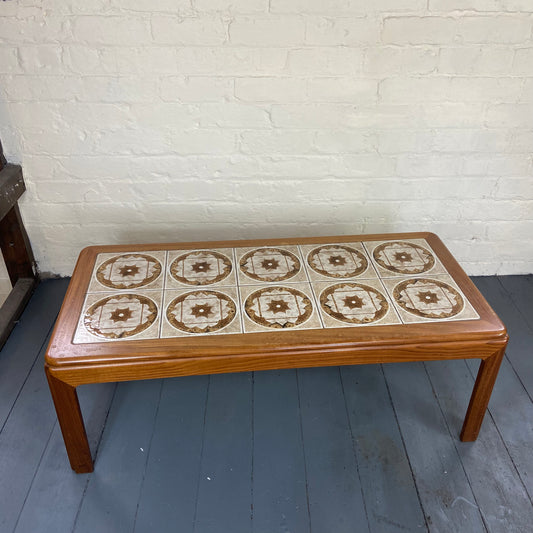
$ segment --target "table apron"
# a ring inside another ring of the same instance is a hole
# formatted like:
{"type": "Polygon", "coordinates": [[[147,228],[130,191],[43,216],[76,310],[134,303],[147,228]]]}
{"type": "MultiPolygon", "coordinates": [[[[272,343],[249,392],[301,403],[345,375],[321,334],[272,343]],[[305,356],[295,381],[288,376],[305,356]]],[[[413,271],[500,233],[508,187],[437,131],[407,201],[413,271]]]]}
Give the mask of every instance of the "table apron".
{"type": "Polygon", "coordinates": [[[233,355],[212,355],[205,357],[154,357],[132,361],[92,361],[85,364],[79,364],[56,366],[46,365],[50,373],[58,379],[75,387],[83,384],[137,380],[250,371],[366,364],[477,358],[487,359],[506,346],[508,338],[504,337],[497,340],[449,342],[419,343],[385,346],[314,348],[273,353],[260,353],[233,355]]]}

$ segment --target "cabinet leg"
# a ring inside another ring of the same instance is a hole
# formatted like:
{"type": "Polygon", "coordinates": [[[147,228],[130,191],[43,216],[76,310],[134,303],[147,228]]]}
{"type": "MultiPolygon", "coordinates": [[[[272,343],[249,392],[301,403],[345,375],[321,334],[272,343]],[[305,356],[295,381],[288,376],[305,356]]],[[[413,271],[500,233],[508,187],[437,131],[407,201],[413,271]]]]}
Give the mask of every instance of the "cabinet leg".
{"type": "Polygon", "coordinates": [[[83,419],[77,395],[76,388],[69,385],[61,381],[52,375],[47,367],[45,368],[48,381],[67,452],[72,469],[77,473],[88,473],[93,471],[93,463],[90,450],[83,419]]]}
{"type": "Polygon", "coordinates": [[[477,439],[481,426],[497,376],[505,351],[505,346],[488,358],[481,361],[478,373],[460,436],[461,441],[474,441],[477,439]]]}

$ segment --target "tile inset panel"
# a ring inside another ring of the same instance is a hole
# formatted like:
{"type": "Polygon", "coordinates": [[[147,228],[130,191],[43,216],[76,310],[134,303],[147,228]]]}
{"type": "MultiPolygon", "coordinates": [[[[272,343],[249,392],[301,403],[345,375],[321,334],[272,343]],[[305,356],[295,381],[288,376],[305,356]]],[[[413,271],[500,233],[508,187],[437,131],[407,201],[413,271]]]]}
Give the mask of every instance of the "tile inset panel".
{"type": "Polygon", "coordinates": [[[370,325],[397,324],[401,322],[385,289],[377,279],[370,279],[359,282],[321,283],[314,283],[313,287],[320,306],[320,310],[325,327],[359,326],[370,325]]]}
{"type": "Polygon", "coordinates": [[[237,260],[239,271],[239,283],[243,285],[246,284],[256,284],[307,281],[301,258],[297,246],[281,247],[243,248],[237,249],[237,260]]]}
{"type": "Polygon", "coordinates": [[[93,342],[112,341],[126,339],[131,340],[141,338],[158,338],[159,329],[160,313],[159,309],[161,298],[160,292],[148,291],[135,291],[137,292],[94,293],[87,296],[84,309],[81,315],[75,337],[73,342],[93,342]]]}
{"type": "Polygon", "coordinates": [[[422,239],[416,240],[405,240],[377,242],[372,241],[365,243],[373,262],[376,267],[381,278],[416,275],[424,273],[439,274],[447,273],[446,271],[431,249],[426,241],[422,239]]]}
{"type": "Polygon", "coordinates": [[[212,289],[208,287],[194,290],[170,290],[165,292],[164,313],[161,337],[193,336],[226,333],[240,333],[242,329],[236,288],[228,287],[212,289]]]}
{"type": "Polygon", "coordinates": [[[305,245],[300,247],[305,258],[305,266],[310,279],[318,281],[323,280],[345,280],[359,278],[377,278],[377,275],[361,243],[335,243],[320,246],[314,245],[305,245]]]}
{"type": "Polygon", "coordinates": [[[416,322],[473,319],[479,318],[476,312],[449,275],[409,278],[398,281],[390,279],[384,281],[399,313],[404,322],[416,322]]]}
{"type": "Polygon", "coordinates": [[[475,319],[480,318],[424,238],[401,240],[327,243],[203,249],[182,249],[98,254],[74,338],[74,343],[85,343],[239,333],[385,325],[390,324],[475,319]]]}
{"type": "Polygon", "coordinates": [[[89,288],[88,292],[107,292],[115,290],[150,289],[161,289],[163,284],[163,276],[166,260],[166,253],[161,251],[136,253],[136,252],[119,254],[105,253],[98,255],[89,288]]]}
{"type": "Polygon", "coordinates": [[[308,283],[298,283],[300,284],[274,285],[256,287],[250,286],[241,288],[241,298],[245,328],[247,332],[255,331],[276,330],[299,328],[309,329],[322,327],[316,312],[314,300],[308,283]]]}
{"type": "Polygon", "coordinates": [[[218,250],[191,250],[175,251],[169,252],[168,265],[167,286],[175,286],[176,288],[185,286],[235,285],[235,280],[231,249],[222,249],[218,250]]]}

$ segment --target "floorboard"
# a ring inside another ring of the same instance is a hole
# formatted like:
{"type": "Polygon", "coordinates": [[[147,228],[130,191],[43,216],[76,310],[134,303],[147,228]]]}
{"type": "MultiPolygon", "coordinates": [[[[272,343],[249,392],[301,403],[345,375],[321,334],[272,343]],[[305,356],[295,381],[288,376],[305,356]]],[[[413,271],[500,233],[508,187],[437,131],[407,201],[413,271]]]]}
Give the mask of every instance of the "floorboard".
{"type": "Polygon", "coordinates": [[[5,533],[109,532],[118,533],[331,533],[398,533],[408,531],[479,533],[524,533],[532,530],[533,516],[533,358],[530,351],[533,344],[533,275],[473,279],[507,326],[511,338],[478,440],[474,443],[461,443],[458,437],[478,366],[475,360],[290,370],[193,377],[80,387],[79,393],[91,446],[96,457],[94,474],[76,475],[70,469],[43,370],[45,346],[67,286],[67,280],[46,281],[39,286],[0,355],[0,532],[5,533]]]}
{"type": "Polygon", "coordinates": [[[307,475],[311,524],[311,531],[343,533],[353,532],[355,524],[359,533],[369,532],[367,513],[354,452],[353,441],[339,372],[339,368],[321,368],[297,370],[299,388],[303,436],[307,475]]]}
{"type": "MultiPolygon", "coordinates": [[[[56,423],[29,491],[15,530],[16,533],[51,533],[71,531],[89,479],[89,475],[76,475],[70,468],[59,425],[56,423]]],[[[115,384],[98,384],[87,387],[80,387],[78,394],[84,415],[86,428],[91,448],[94,454],[100,439],[106,417],[115,389],[115,384]]]]}
{"type": "Polygon", "coordinates": [[[252,533],[307,533],[310,527],[306,480],[305,460],[303,446],[296,374],[295,370],[254,372],[254,410],[253,417],[254,425],[253,486],[253,512],[252,533]]]}
{"type": "Polygon", "coordinates": [[[94,472],[90,477],[74,527],[75,533],[105,533],[128,532],[133,530],[138,502],[153,433],[162,384],[162,380],[146,380],[148,381],[120,383],[117,388],[99,449],[94,472]]]}
{"type": "MultiPolygon", "coordinates": [[[[491,416],[487,413],[479,437],[475,443],[460,442],[457,438],[453,439],[458,453],[471,486],[481,513],[491,533],[518,533],[527,531],[533,523],[533,508],[524,485],[491,416]]],[[[459,435],[462,425],[462,421],[474,382],[472,375],[464,361],[439,361],[425,363],[434,390],[452,437],[459,435]]]]}
{"type": "Polygon", "coordinates": [[[402,440],[388,392],[381,365],[345,366],[341,370],[342,382],[353,436],[363,493],[366,505],[370,531],[377,533],[394,533],[404,531],[418,531],[426,527],[425,519],[421,508],[408,458],[402,440]]]}
{"type": "MultiPolygon", "coordinates": [[[[533,462],[532,458],[533,434],[533,403],[530,395],[524,386],[532,372],[533,361],[531,349],[533,345],[533,335],[507,293],[503,292],[501,284],[495,278],[475,278],[475,282],[507,326],[510,339],[489,404],[489,410],[494,420],[531,499],[533,499],[533,462]]],[[[477,373],[477,362],[469,361],[468,364],[473,374],[477,373]]]]}
{"type": "Polygon", "coordinates": [[[249,533],[251,529],[252,513],[252,467],[253,445],[252,406],[253,382],[251,373],[211,375],[209,388],[202,449],[201,467],[193,533],[219,533],[226,531],[233,533],[249,533]]]}
{"type": "Polygon", "coordinates": [[[443,416],[422,363],[384,364],[385,374],[399,423],[400,428],[410,460],[429,530],[436,533],[448,533],[452,531],[486,531],[483,519],[479,511],[476,499],[464,470],[455,446],[456,435],[450,435],[443,416]]]}
{"type": "Polygon", "coordinates": [[[0,363],[0,428],[3,426],[31,369],[34,364],[56,318],[68,285],[68,280],[54,280],[45,282],[39,285],[1,352],[0,363]],[[48,311],[42,312],[46,305],[48,311]]]}
{"type": "Polygon", "coordinates": [[[153,436],[136,517],[134,533],[149,533],[169,530],[172,524],[177,525],[184,532],[192,531],[193,527],[200,468],[201,451],[207,398],[208,376],[193,376],[185,378],[176,378],[164,380],[159,409],[157,414],[153,436]]]}

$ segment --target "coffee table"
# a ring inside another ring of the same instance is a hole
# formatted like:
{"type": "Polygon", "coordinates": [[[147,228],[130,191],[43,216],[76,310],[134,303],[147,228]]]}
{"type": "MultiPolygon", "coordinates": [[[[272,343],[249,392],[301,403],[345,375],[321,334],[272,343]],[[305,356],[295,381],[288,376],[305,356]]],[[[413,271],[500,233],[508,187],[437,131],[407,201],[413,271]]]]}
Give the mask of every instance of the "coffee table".
{"type": "Polygon", "coordinates": [[[477,438],[508,339],[504,326],[436,234],[423,232],[310,238],[107,246],[91,246],[81,251],[47,351],[45,368],[70,463],[77,473],[93,471],[93,463],[75,387],[84,384],[244,371],[411,361],[478,358],[482,360],[460,436],[462,441],[473,441],[477,438]]]}

